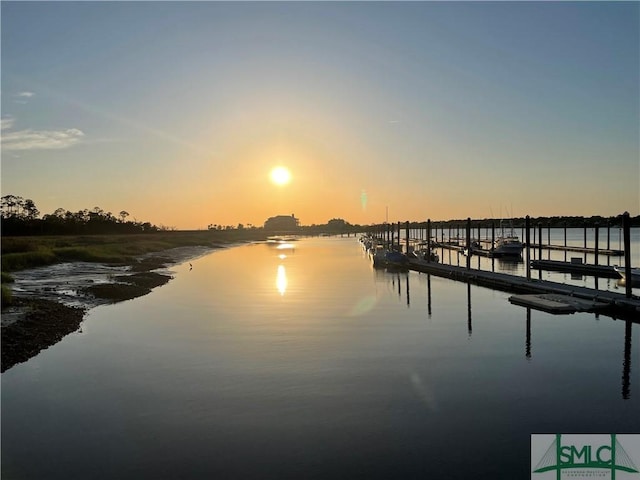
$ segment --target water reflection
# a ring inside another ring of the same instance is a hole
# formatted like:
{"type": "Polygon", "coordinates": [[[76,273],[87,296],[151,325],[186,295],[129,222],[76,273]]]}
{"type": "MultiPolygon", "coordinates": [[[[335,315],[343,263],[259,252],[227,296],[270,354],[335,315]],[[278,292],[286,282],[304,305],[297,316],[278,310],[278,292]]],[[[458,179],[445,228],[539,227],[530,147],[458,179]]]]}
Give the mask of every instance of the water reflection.
{"type": "MultiPolygon", "coordinates": [[[[632,321],[627,320],[625,325],[624,354],[622,374],[622,398],[626,400],[631,398],[630,382],[631,374],[631,359],[632,321]]],[[[385,272],[378,275],[392,286],[392,290],[398,298],[402,298],[402,281],[406,282],[405,294],[407,307],[410,307],[410,284],[412,279],[420,278],[421,274],[406,272],[401,273],[397,272],[385,272]]],[[[530,362],[532,358],[532,309],[526,307],[525,359],[530,362]]],[[[472,297],[471,293],[472,287],[471,283],[466,283],[467,315],[467,331],[469,339],[473,333],[472,310],[472,297]]],[[[432,288],[431,275],[426,274],[426,278],[427,314],[428,318],[432,318],[432,288]]],[[[600,317],[595,313],[594,317],[597,321],[600,317]]]]}
{"type": "Polygon", "coordinates": [[[525,352],[525,356],[529,361],[531,358],[531,308],[526,308],[526,333],[525,352]]]}
{"type": "MultiPolygon", "coordinates": [[[[622,382],[621,395],[624,400],[629,400],[631,397],[631,380],[631,364],[632,330],[633,321],[626,319],[625,324],[624,351],[622,371],[622,382]]],[[[531,323],[531,308],[526,308],[526,328],[525,351],[525,357],[530,361],[532,357],[531,323]]],[[[597,314],[594,318],[598,319],[597,314]]]]}
{"type": "Polygon", "coordinates": [[[472,323],[471,302],[471,284],[467,282],[467,302],[468,324],[468,334],[470,338],[472,334],[472,323]]]}
{"type": "Polygon", "coordinates": [[[2,478],[39,479],[71,478],[75,472],[87,471],[94,480],[153,478],[432,478],[431,472],[447,471],[446,479],[490,478],[496,480],[524,476],[530,457],[529,435],[545,425],[557,432],[571,429],[625,431],[639,430],[638,396],[631,369],[631,325],[610,321],[593,322],[587,313],[562,318],[528,311],[526,354],[531,355],[531,324],[536,321],[536,361],[527,361],[522,354],[523,315],[507,301],[508,294],[424,274],[377,274],[354,250],[353,239],[311,238],[296,242],[295,252],[259,244],[223,249],[199,260],[190,274],[188,265],[176,267],[176,279],[142,298],[92,310],[83,326],[85,335],[71,337],[2,375],[2,478]],[[508,444],[514,448],[507,464],[490,467],[485,460],[508,444]],[[471,310],[477,324],[472,342],[466,332],[471,310]]]}
{"type": "Polygon", "coordinates": [[[283,259],[290,255],[295,254],[295,245],[290,242],[282,240],[274,241],[276,240],[270,240],[265,243],[268,247],[276,250],[278,258],[283,259]]]}
{"type": "Polygon", "coordinates": [[[625,332],[624,355],[623,365],[622,382],[622,397],[626,400],[630,399],[630,384],[631,362],[631,349],[632,327],[632,320],[627,320],[625,324],[625,332]]]}
{"type": "Polygon", "coordinates": [[[282,297],[287,289],[288,282],[286,272],[284,265],[279,265],[277,270],[276,281],[276,287],[282,297]]]}
{"type": "Polygon", "coordinates": [[[431,291],[431,275],[427,274],[427,308],[428,318],[431,318],[432,314],[432,310],[431,291]]]}

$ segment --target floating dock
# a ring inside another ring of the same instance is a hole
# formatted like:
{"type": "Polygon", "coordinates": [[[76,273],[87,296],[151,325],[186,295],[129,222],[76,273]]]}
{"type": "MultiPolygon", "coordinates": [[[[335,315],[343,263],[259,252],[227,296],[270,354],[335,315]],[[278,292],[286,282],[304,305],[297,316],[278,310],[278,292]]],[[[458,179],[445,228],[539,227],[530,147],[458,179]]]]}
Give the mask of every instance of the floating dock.
{"type": "Polygon", "coordinates": [[[590,275],[605,278],[620,278],[619,274],[614,270],[613,266],[598,265],[567,262],[551,260],[533,260],[531,263],[531,268],[541,270],[545,270],[570,273],[576,273],[584,275],[590,275]]]}
{"type": "MultiPolygon", "coordinates": [[[[606,249],[600,249],[570,246],[539,244],[530,244],[530,251],[549,250],[560,251],[595,255],[596,251],[599,255],[608,256],[623,256],[624,252],[620,250],[606,249]]],[[[431,244],[433,248],[440,248],[462,252],[466,249],[464,240],[454,241],[435,241],[431,244]]],[[[476,241],[481,244],[483,248],[472,248],[472,254],[488,257],[492,257],[493,253],[491,246],[491,241],[487,240],[476,241]]]]}
{"type": "Polygon", "coordinates": [[[566,295],[554,294],[527,294],[525,295],[514,295],[509,298],[510,303],[554,314],[564,314],[579,312],[592,312],[602,310],[607,308],[608,304],[601,301],[581,299],[566,295]]]}
{"type": "MultiPolygon", "coordinates": [[[[408,269],[459,281],[518,294],[539,295],[557,295],[587,302],[580,302],[579,307],[572,311],[596,311],[615,318],[621,318],[640,323],[640,297],[634,296],[627,298],[625,294],[570,285],[545,280],[529,279],[519,276],[492,272],[418,260],[410,259],[408,269]]],[[[547,308],[551,308],[550,302],[562,303],[572,305],[565,297],[564,302],[559,301],[559,297],[542,297],[540,301],[534,301],[531,297],[527,301],[530,308],[542,307],[546,304],[547,308]]],[[[572,306],[577,307],[578,303],[573,302],[572,306]]],[[[564,307],[567,311],[561,313],[568,313],[569,309],[564,307]]]]}
{"type": "Polygon", "coordinates": [[[624,256],[624,250],[610,249],[596,249],[592,247],[587,247],[569,246],[559,245],[537,244],[531,244],[530,247],[533,250],[543,249],[544,250],[550,250],[570,252],[580,253],[595,254],[596,252],[601,255],[610,256],[624,256]]]}

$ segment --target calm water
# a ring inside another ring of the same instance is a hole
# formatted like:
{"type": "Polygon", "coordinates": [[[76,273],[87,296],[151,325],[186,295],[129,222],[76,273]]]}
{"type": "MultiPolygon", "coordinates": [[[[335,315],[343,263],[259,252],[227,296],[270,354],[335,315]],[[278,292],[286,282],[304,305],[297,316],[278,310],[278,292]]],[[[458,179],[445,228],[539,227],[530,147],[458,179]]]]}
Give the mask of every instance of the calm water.
{"type": "Polygon", "coordinates": [[[71,335],[33,359],[2,374],[2,479],[249,479],[253,478],[444,479],[529,479],[530,433],[640,432],[640,326],[588,314],[554,316],[509,304],[507,294],[423,274],[374,271],[354,238],[303,239],[282,250],[266,244],[242,246],[216,252],[176,267],[174,280],[143,298],[90,311],[80,333],[71,335]]]}

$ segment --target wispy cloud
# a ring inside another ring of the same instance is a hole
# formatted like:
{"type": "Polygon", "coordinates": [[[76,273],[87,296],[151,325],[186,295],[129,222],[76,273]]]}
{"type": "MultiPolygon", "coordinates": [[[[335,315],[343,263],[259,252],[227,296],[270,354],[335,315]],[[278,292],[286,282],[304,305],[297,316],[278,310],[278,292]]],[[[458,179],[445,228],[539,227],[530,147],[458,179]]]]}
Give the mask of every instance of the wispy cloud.
{"type": "MultiPolygon", "coordinates": [[[[8,151],[29,150],[58,149],[68,148],[80,142],[85,133],[78,129],[54,130],[45,130],[37,131],[28,129],[15,132],[3,133],[1,141],[3,149],[8,151]]],[[[3,131],[5,129],[3,118],[3,131]]]]}
{"type": "Polygon", "coordinates": [[[14,123],[14,118],[10,117],[6,117],[1,119],[1,130],[11,129],[14,123]]]}
{"type": "Polygon", "coordinates": [[[13,95],[14,99],[14,102],[20,104],[26,104],[31,98],[35,96],[35,93],[30,91],[23,91],[13,95]]]}

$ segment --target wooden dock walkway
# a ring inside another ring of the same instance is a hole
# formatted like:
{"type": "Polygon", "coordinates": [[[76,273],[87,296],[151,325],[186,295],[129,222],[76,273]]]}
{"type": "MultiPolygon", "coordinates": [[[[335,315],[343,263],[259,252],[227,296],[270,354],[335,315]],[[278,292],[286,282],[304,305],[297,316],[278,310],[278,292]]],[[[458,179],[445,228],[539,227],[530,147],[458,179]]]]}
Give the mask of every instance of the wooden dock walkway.
{"type": "MultiPolygon", "coordinates": [[[[595,255],[596,249],[591,247],[565,246],[561,245],[535,244],[530,244],[530,251],[547,250],[560,251],[595,255]]],[[[462,252],[465,248],[464,242],[460,239],[461,244],[455,241],[450,242],[434,241],[432,244],[433,248],[442,248],[462,252]]],[[[490,246],[492,242],[485,240],[478,241],[484,247],[480,249],[473,249],[473,254],[482,256],[491,257],[492,253],[490,246]]],[[[598,249],[598,255],[617,257],[624,255],[624,251],[615,249],[598,249]]]]}
{"type": "MultiPolygon", "coordinates": [[[[624,294],[570,285],[551,281],[534,279],[528,280],[523,277],[443,264],[411,259],[409,263],[409,269],[467,283],[519,294],[553,294],[571,297],[591,302],[600,313],[615,318],[625,319],[640,323],[640,297],[634,295],[628,299],[624,294]]],[[[534,309],[534,305],[529,305],[534,309]]]]}
{"type": "MultiPolygon", "coordinates": [[[[535,244],[531,244],[529,248],[537,250],[541,248],[541,249],[579,253],[595,254],[595,248],[591,247],[566,246],[562,245],[535,244]]],[[[624,256],[624,250],[612,249],[600,249],[599,247],[598,252],[599,255],[610,256],[624,256]]]]}
{"type": "Polygon", "coordinates": [[[620,278],[619,274],[614,269],[612,266],[564,262],[563,261],[547,260],[531,260],[531,269],[545,270],[570,273],[576,273],[584,275],[591,275],[604,278],[620,278]]]}

